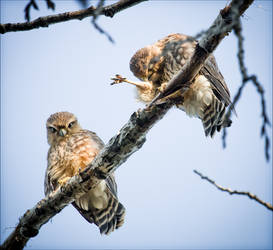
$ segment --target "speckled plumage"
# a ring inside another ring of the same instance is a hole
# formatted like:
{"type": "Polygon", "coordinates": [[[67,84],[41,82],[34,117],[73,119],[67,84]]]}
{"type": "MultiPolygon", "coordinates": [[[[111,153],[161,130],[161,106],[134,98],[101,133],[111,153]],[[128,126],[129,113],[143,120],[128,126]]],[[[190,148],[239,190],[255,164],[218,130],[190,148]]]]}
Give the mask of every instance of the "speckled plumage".
{"type": "MultiPolygon", "coordinates": [[[[95,157],[104,145],[100,138],[93,132],[81,128],[75,116],[68,112],[59,112],[50,116],[47,122],[47,135],[50,146],[48,153],[48,164],[45,179],[45,194],[48,195],[65,183],[73,176],[86,167],[95,157]]],[[[117,187],[113,174],[108,178],[100,182],[98,186],[76,200],[73,205],[88,222],[97,224],[102,234],[108,234],[122,225],[124,221],[125,209],[121,203],[119,203],[117,196],[117,187]]]]}
{"type": "MultiPolygon", "coordinates": [[[[137,91],[138,99],[146,103],[150,103],[158,93],[165,89],[166,85],[173,77],[181,69],[192,54],[197,43],[192,37],[181,34],[172,34],[159,40],[153,44],[145,47],[137,51],[130,60],[130,69],[136,77],[143,81],[136,83],[129,81],[125,78],[127,82],[136,85],[137,91]]],[[[213,136],[216,130],[219,131],[224,126],[230,126],[231,121],[225,121],[225,108],[231,104],[229,91],[222,75],[219,70],[213,54],[205,62],[203,67],[190,86],[179,98],[176,98],[178,108],[182,109],[190,116],[197,117],[202,120],[206,136],[213,136]]]]}

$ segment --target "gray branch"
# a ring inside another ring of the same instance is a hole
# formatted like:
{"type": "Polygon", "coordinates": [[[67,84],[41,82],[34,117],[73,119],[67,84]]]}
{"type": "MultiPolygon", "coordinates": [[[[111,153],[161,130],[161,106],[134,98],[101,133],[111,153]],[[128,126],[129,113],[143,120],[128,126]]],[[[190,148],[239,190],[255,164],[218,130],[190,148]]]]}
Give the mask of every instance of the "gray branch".
{"type": "Polygon", "coordinates": [[[35,29],[43,27],[47,27],[52,24],[73,20],[81,20],[87,17],[98,15],[102,15],[112,17],[117,13],[130,7],[147,0],[121,0],[116,3],[103,7],[102,7],[98,13],[96,8],[92,6],[86,9],[81,10],[72,12],[67,12],[38,18],[30,22],[18,23],[12,23],[0,24],[0,33],[3,34],[7,32],[23,31],[35,29]]]}
{"type": "Polygon", "coordinates": [[[248,197],[251,199],[252,199],[266,207],[268,209],[272,211],[273,211],[273,207],[271,204],[264,201],[259,198],[255,195],[249,192],[243,191],[232,190],[229,188],[225,188],[219,185],[214,181],[208,177],[204,175],[196,170],[194,170],[194,174],[195,173],[201,177],[202,179],[206,180],[212,184],[218,189],[224,192],[226,192],[230,194],[231,195],[235,194],[239,195],[243,195],[248,197]]]}
{"type": "MultiPolygon", "coordinates": [[[[162,104],[155,104],[133,113],[129,120],[121,129],[118,134],[113,137],[100,152],[92,162],[84,171],[70,179],[62,188],[57,190],[48,197],[41,200],[34,207],[30,209],[21,217],[17,226],[1,247],[4,249],[23,249],[29,238],[33,237],[37,235],[41,226],[48,222],[54,216],[62,210],[66,206],[95,186],[103,179],[113,172],[144,144],[146,139],[146,135],[155,123],[161,119],[173,105],[170,101],[162,104]]],[[[230,4],[222,10],[210,29],[206,33],[202,40],[201,45],[196,48],[194,55],[187,64],[187,70],[181,76],[182,79],[191,76],[198,72],[207,55],[213,51],[232,26],[233,20],[230,20],[233,12],[242,14],[253,1],[233,0],[230,4]]],[[[129,3],[133,1],[121,1],[129,3]]]]}

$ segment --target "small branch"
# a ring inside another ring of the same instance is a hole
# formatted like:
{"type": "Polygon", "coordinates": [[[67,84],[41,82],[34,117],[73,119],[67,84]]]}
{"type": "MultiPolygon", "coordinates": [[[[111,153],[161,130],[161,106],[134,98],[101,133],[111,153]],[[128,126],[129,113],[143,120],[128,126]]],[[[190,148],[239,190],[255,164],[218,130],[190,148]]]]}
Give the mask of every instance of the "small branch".
{"type": "MultiPolygon", "coordinates": [[[[262,86],[258,81],[256,75],[250,75],[250,77],[247,73],[247,69],[244,62],[244,52],[243,41],[244,39],[242,35],[242,29],[240,20],[239,19],[237,23],[234,27],[234,32],[238,39],[238,52],[237,56],[238,58],[240,71],[242,76],[242,83],[237,92],[233,100],[233,106],[235,106],[240,98],[242,94],[242,92],[246,85],[248,81],[250,81],[254,84],[261,99],[262,115],[261,113],[262,118],[261,135],[265,140],[265,156],[267,161],[269,161],[270,157],[270,152],[269,154],[270,146],[270,141],[269,136],[267,130],[267,126],[271,126],[266,110],[266,104],[264,94],[264,90],[262,86]]],[[[223,147],[226,147],[226,139],[227,133],[226,128],[224,128],[222,137],[223,147]]],[[[230,106],[229,108],[226,117],[226,119],[230,119],[231,115],[232,115],[231,108],[230,106]]]]}
{"type": "Polygon", "coordinates": [[[273,206],[269,203],[267,203],[260,199],[255,195],[249,192],[242,191],[232,190],[228,188],[225,188],[215,183],[215,181],[211,180],[209,177],[205,176],[196,170],[193,170],[193,172],[200,176],[202,179],[206,180],[212,184],[218,189],[224,192],[226,192],[230,194],[231,195],[235,194],[247,196],[251,199],[252,199],[264,206],[268,209],[272,211],[273,211],[273,206]]]}
{"type": "MultiPolygon", "coordinates": [[[[30,0],[28,4],[26,6],[24,10],[25,14],[25,18],[29,23],[30,19],[30,12],[32,6],[35,10],[39,10],[39,8],[36,2],[34,1],[36,0],[30,0]]],[[[53,11],[55,10],[55,6],[54,2],[53,2],[50,0],[45,0],[47,5],[47,6],[48,9],[52,9],[53,11]]]]}
{"type": "MultiPolygon", "coordinates": [[[[12,23],[0,24],[0,33],[3,34],[7,32],[23,31],[35,29],[43,27],[48,27],[49,25],[76,19],[81,20],[87,17],[95,15],[96,8],[92,6],[89,8],[77,11],[61,13],[56,15],[52,15],[38,18],[30,22],[18,23],[12,23]]],[[[103,7],[99,14],[104,16],[113,17],[117,13],[128,8],[147,0],[121,0],[116,3],[103,7]]]]}
{"type": "Polygon", "coordinates": [[[100,0],[97,5],[96,10],[93,16],[92,23],[95,28],[96,29],[102,34],[104,34],[108,39],[111,43],[114,43],[114,41],[110,34],[103,29],[98,25],[96,21],[97,19],[97,18],[103,10],[104,2],[105,2],[104,0],[100,0]]]}
{"type": "Polygon", "coordinates": [[[30,19],[30,11],[31,7],[32,7],[37,10],[39,9],[37,4],[36,4],[35,0],[30,0],[28,4],[26,6],[24,10],[25,14],[25,18],[28,22],[30,19]]]}
{"type": "Polygon", "coordinates": [[[53,10],[54,12],[55,8],[55,3],[50,0],[45,0],[47,5],[47,8],[53,10]]]}

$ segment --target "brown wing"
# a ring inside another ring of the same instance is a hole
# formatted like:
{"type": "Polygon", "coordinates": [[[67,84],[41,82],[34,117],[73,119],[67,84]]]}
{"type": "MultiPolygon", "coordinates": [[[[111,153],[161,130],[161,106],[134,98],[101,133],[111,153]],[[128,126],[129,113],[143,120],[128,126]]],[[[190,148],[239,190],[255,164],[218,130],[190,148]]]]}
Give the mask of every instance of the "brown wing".
{"type": "MultiPolygon", "coordinates": [[[[87,130],[83,130],[75,134],[74,134],[67,140],[65,145],[60,145],[50,149],[48,157],[48,166],[45,179],[45,194],[47,195],[58,188],[58,179],[64,176],[72,176],[65,173],[67,169],[67,173],[71,168],[75,174],[81,167],[82,171],[94,158],[99,151],[103,148],[104,144],[100,138],[93,132],[87,130]],[[62,166],[66,166],[62,170],[62,166]]],[[[113,175],[100,183],[100,187],[96,187],[95,190],[91,190],[73,202],[73,205],[86,220],[91,223],[95,223],[99,228],[102,234],[107,234],[111,232],[122,225],[124,221],[125,209],[121,203],[120,204],[117,198],[117,186],[113,175]]]]}
{"type": "Polygon", "coordinates": [[[214,94],[215,94],[220,101],[221,101],[227,106],[231,104],[230,95],[230,94],[224,79],[222,75],[217,66],[216,61],[213,55],[211,55],[206,61],[203,68],[200,70],[200,74],[204,75],[207,79],[211,82],[214,94]]]}
{"type": "MultiPolygon", "coordinates": [[[[175,74],[181,69],[192,54],[197,43],[193,37],[181,34],[172,34],[160,40],[156,43],[162,49],[162,53],[159,57],[164,56],[164,61],[161,66],[164,71],[162,75],[161,82],[166,82],[170,81],[175,74]]],[[[204,65],[200,71],[200,74],[204,75],[211,83],[213,91],[217,98],[227,106],[231,105],[230,94],[224,79],[218,67],[215,58],[211,54],[204,64],[204,65]]]]}
{"type": "Polygon", "coordinates": [[[158,77],[160,84],[165,83],[170,81],[177,72],[181,69],[192,54],[196,45],[196,41],[192,37],[181,34],[172,34],[155,43],[155,46],[159,47],[161,51],[161,54],[151,60],[149,65],[149,70],[154,71],[154,67],[151,67],[150,65],[156,65],[157,61],[160,62],[160,66],[157,67],[157,74],[161,76],[158,77]],[[160,57],[161,61],[159,61],[160,57]],[[161,59],[164,58],[164,60],[161,59]]]}
{"type": "Polygon", "coordinates": [[[45,175],[44,184],[44,192],[47,197],[50,193],[51,193],[57,189],[57,182],[52,180],[50,173],[50,168],[51,170],[52,165],[54,165],[58,164],[58,162],[53,160],[52,154],[54,154],[53,150],[55,150],[51,147],[48,152],[48,158],[47,167],[45,175]]]}
{"type": "MultiPolygon", "coordinates": [[[[95,223],[99,228],[101,234],[108,234],[121,226],[124,222],[125,209],[123,205],[118,201],[117,194],[117,186],[114,177],[114,175],[110,175],[105,181],[106,186],[104,192],[107,197],[106,201],[107,203],[103,208],[99,209],[92,207],[87,210],[80,206],[76,201],[72,203],[73,205],[86,220],[91,223],[95,223]]],[[[95,142],[100,150],[104,147],[103,141],[93,132],[85,130],[90,136],[91,140],[95,142]]],[[[90,193],[86,194],[86,199],[89,204],[92,199],[93,194],[91,189],[89,198],[88,195],[90,193]]]]}
{"type": "MultiPolygon", "coordinates": [[[[231,122],[230,120],[224,122],[225,118],[225,107],[231,105],[230,94],[224,79],[216,63],[214,56],[211,54],[204,64],[199,73],[199,75],[202,75],[206,77],[210,83],[213,92],[215,97],[211,105],[208,106],[204,112],[201,118],[204,126],[206,136],[210,135],[212,137],[217,129],[218,132],[224,126],[230,126],[231,122]]],[[[162,53],[160,56],[164,57],[164,60],[161,66],[163,68],[163,72],[161,78],[161,85],[165,82],[169,82],[181,69],[192,55],[197,44],[197,42],[192,37],[180,34],[174,34],[166,37],[156,43],[162,48],[162,53]]],[[[183,86],[174,86],[172,91],[174,92],[183,86]]]]}

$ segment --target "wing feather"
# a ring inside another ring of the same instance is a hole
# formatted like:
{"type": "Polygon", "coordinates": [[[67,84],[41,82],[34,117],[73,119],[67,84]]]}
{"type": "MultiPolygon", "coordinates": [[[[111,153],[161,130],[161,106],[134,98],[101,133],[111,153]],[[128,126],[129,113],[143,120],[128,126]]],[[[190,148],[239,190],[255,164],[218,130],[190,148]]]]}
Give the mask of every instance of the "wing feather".
{"type": "Polygon", "coordinates": [[[212,54],[206,61],[203,68],[200,70],[200,74],[204,75],[211,82],[213,89],[214,93],[220,101],[221,101],[227,106],[231,104],[230,95],[230,94],[224,79],[220,71],[219,70],[214,57],[212,54]]]}

